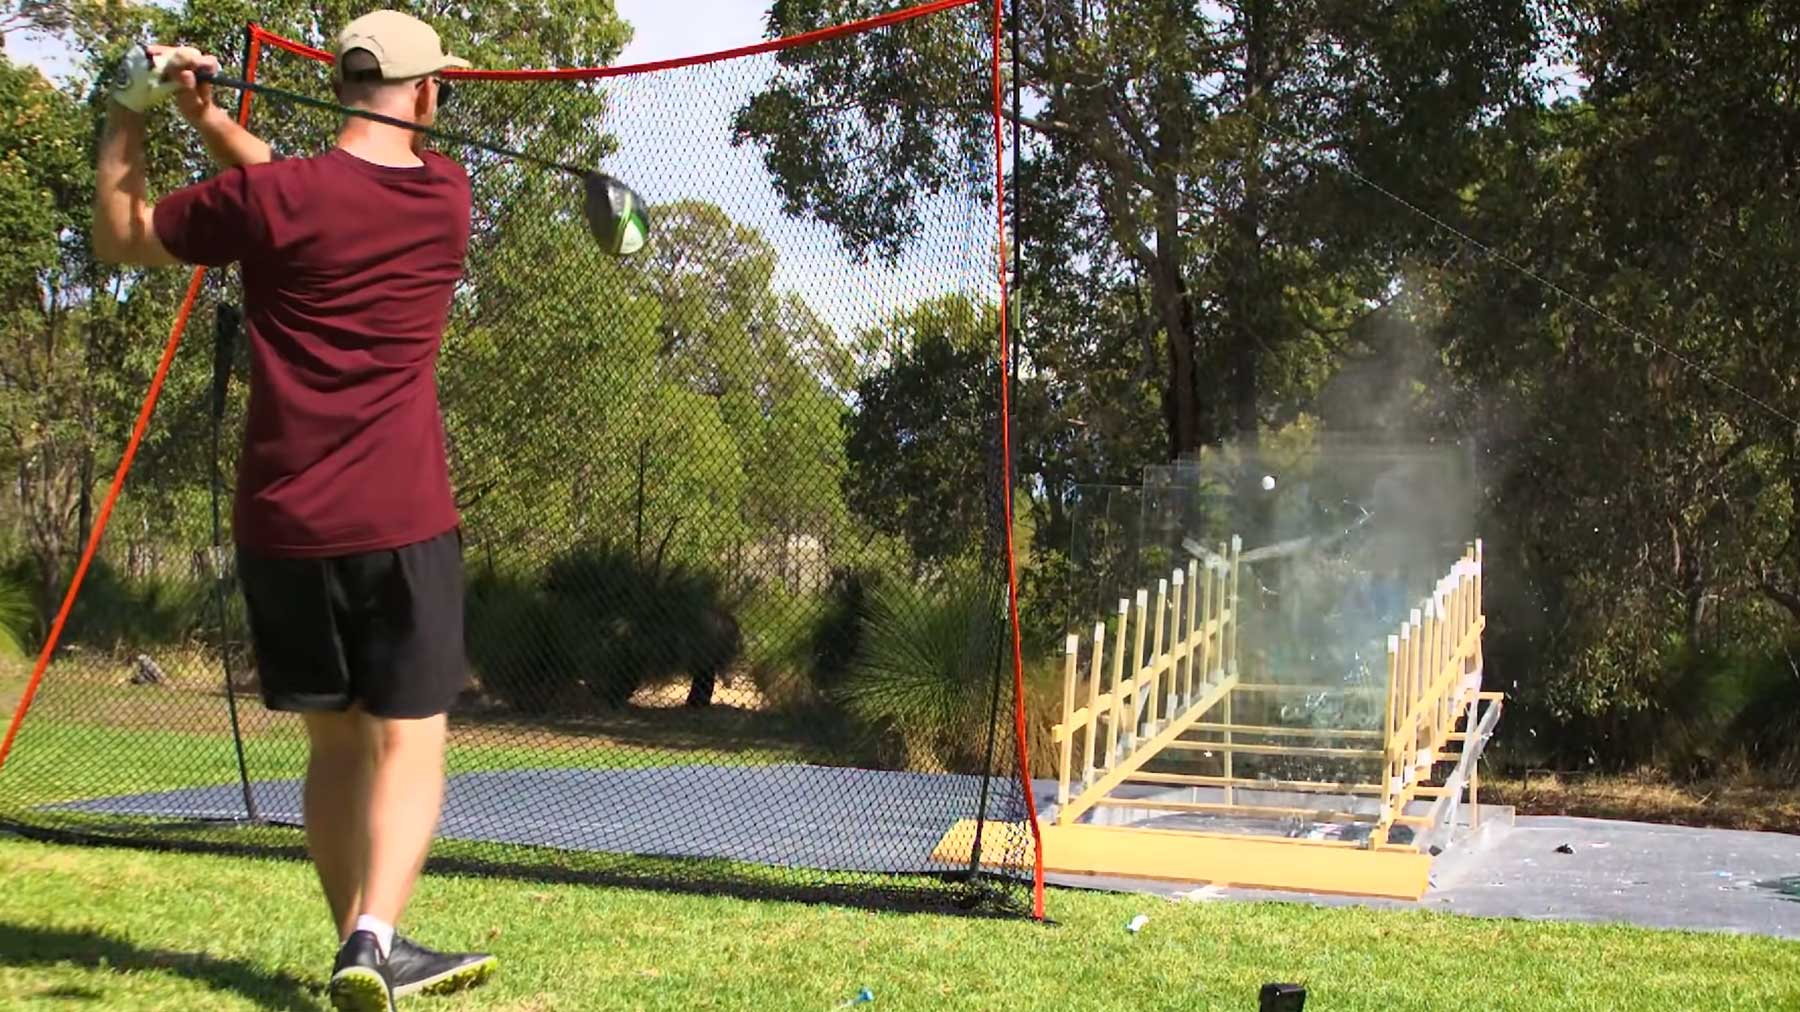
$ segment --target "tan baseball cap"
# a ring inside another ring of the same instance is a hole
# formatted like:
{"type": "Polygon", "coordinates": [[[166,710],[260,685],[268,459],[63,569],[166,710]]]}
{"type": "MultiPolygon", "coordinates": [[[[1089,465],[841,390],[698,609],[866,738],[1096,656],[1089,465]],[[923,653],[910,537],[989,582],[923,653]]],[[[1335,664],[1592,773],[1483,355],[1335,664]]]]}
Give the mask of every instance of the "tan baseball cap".
{"type": "Polygon", "coordinates": [[[346,54],[356,50],[364,50],[373,57],[382,79],[392,81],[424,77],[452,67],[465,68],[471,66],[467,61],[444,53],[437,32],[426,22],[397,10],[384,9],[365,14],[348,24],[337,37],[334,55],[341,67],[346,54]]]}

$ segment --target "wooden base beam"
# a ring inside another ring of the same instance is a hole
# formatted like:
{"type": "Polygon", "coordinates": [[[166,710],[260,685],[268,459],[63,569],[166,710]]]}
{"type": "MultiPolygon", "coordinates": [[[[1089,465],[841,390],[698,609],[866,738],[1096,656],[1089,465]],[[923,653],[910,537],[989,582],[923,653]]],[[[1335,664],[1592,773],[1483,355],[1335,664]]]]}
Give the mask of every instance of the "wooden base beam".
{"type": "Polygon", "coordinates": [[[1243,734],[1259,737],[1319,738],[1332,739],[1381,741],[1382,735],[1381,730],[1285,727],[1214,723],[1199,723],[1192,726],[1191,730],[1243,734]]]}
{"type": "MultiPolygon", "coordinates": [[[[1041,826],[1045,869],[1058,874],[1121,877],[1242,888],[1419,901],[1427,890],[1431,858],[1410,848],[1365,849],[1349,843],[1112,827],[1081,824],[1041,826]]],[[[996,868],[1007,855],[1031,852],[1030,828],[1022,824],[989,823],[985,831],[982,862],[996,868]]],[[[965,868],[971,861],[973,823],[967,820],[951,828],[932,853],[932,860],[965,868]]]]}
{"type": "Polygon", "coordinates": [[[1356,813],[1339,810],[1197,802],[1186,802],[1151,799],[1106,798],[1098,802],[1097,807],[1140,809],[1151,811],[1186,812],[1265,818],[1301,817],[1336,823],[1377,822],[1380,816],[1378,812],[1356,813]]]}
{"type": "Polygon", "coordinates": [[[1323,747],[1243,744],[1225,742],[1178,740],[1168,744],[1167,748],[1188,751],[1229,752],[1251,755],[1295,756],[1367,759],[1383,759],[1386,753],[1379,749],[1338,748],[1323,747]]]}
{"type": "Polygon", "coordinates": [[[1380,795],[1384,789],[1379,784],[1361,783],[1281,780],[1273,780],[1248,777],[1223,777],[1187,774],[1135,772],[1126,778],[1126,782],[1177,786],[1220,787],[1228,786],[1283,791],[1305,791],[1332,794],[1380,795]]]}

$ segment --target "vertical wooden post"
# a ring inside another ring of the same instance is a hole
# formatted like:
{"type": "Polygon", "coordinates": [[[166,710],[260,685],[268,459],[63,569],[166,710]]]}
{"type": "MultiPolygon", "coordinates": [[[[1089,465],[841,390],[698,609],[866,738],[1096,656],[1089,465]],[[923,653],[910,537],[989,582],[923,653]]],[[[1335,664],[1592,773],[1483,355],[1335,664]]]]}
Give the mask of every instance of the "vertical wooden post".
{"type": "Polygon", "coordinates": [[[1238,640],[1240,633],[1240,581],[1242,542],[1241,537],[1234,535],[1231,540],[1229,562],[1229,589],[1225,599],[1229,610],[1229,635],[1227,640],[1226,673],[1229,678],[1238,675],[1238,640]]]}
{"type": "Polygon", "coordinates": [[[1402,652],[1406,707],[1402,730],[1402,743],[1404,766],[1402,772],[1403,780],[1410,780],[1417,767],[1418,714],[1417,709],[1420,698],[1419,677],[1423,628],[1421,610],[1415,608],[1410,612],[1409,623],[1402,631],[1402,652]]]}
{"type": "Polygon", "coordinates": [[[1148,620],[1148,590],[1139,589],[1136,596],[1134,620],[1135,632],[1130,667],[1130,702],[1126,713],[1127,719],[1126,732],[1128,749],[1135,749],[1140,727],[1140,695],[1139,688],[1145,657],[1144,649],[1148,620]]]}
{"type": "Polygon", "coordinates": [[[1199,586],[1200,572],[1198,561],[1190,558],[1187,576],[1187,598],[1186,605],[1189,616],[1189,632],[1191,640],[1187,649],[1189,660],[1187,675],[1182,688],[1183,709],[1191,705],[1197,697],[1204,672],[1202,667],[1197,673],[1196,664],[1203,664],[1206,617],[1199,608],[1200,590],[1199,586]]]}
{"type": "Polygon", "coordinates": [[[1068,804],[1074,732],[1073,719],[1079,637],[1072,634],[1067,637],[1065,645],[1065,678],[1062,714],[1062,726],[1064,731],[1060,745],[1058,769],[1058,806],[1065,809],[1068,804]]]}
{"type": "Polygon", "coordinates": [[[1449,634],[1446,596],[1441,586],[1431,602],[1432,610],[1433,636],[1430,712],[1431,723],[1430,748],[1434,754],[1442,742],[1442,724],[1445,693],[1444,680],[1447,672],[1450,649],[1448,645],[1449,634]]]}
{"type": "Polygon", "coordinates": [[[1169,683],[1163,695],[1163,711],[1171,720],[1180,713],[1180,687],[1190,661],[1188,623],[1183,606],[1187,597],[1185,574],[1182,569],[1176,568],[1171,575],[1172,591],[1169,608],[1171,618],[1169,683]]]}
{"type": "Polygon", "coordinates": [[[1113,656],[1113,666],[1111,684],[1111,702],[1105,764],[1109,769],[1117,761],[1120,730],[1124,710],[1123,703],[1123,674],[1125,670],[1125,662],[1129,621],[1129,600],[1121,598],[1119,604],[1117,638],[1113,656]]]}
{"type": "MultiPolygon", "coordinates": [[[[1230,543],[1228,582],[1223,598],[1224,607],[1229,609],[1222,622],[1225,678],[1229,680],[1238,677],[1238,640],[1240,628],[1240,607],[1241,537],[1234,535],[1230,543]]],[[[1228,782],[1235,777],[1234,733],[1227,729],[1223,735],[1222,742],[1225,747],[1223,762],[1223,776],[1228,781],[1224,788],[1224,800],[1227,805],[1235,803],[1235,786],[1228,782]]],[[[1235,684],[1225,694],[1222,700],[1222,721],[1228,728],[1235,723],[1235,684]]]]}
{"type": "Polygon", "coordinates": [[[1398,791],[1399,753],[1398,733],[1400,714],[1403,707],[1400,694],[1400,659],[1401,639],[1399,635],[1389,635],[1387,642],[1386,702],[1383,720],[1383,766],[1381,783],[1381,807],[1375,846],[1381,846],[1387,842],[1388,828],[1401,813],[1394,808],[1398,791]]]}
{"type": "Polygon", "coordinates": [[[1160,687],[1163,668],[1167,661],[1165,650],[1165,624],[1168,590],[1168,580],[1159,578],[1156,599],[1152,653],[1147,668],[1148,677],[1147,698],[1145,708],[1145,734],[1153,736],[1157,733],[1160,687]]]}
{"type": "Polygon", "coordinates": [[[1218,632],[1214,625],[1214,582],[1218,567],[1209,559],[1203,566],[1200,611],[1201,620],[1200,647],[1200,667],[1196,691],[1203,692],[1211,684],[1214,666],[1219,656],[1214,651],[1214,639],[1218,632]]]}
{"type": "Polygon", "coordinates": [[[1084,783],[1090,783],[1094,780],[1096,765],[1096,747],[1100,724],[1098,706],[1100,685],[1103,677],[1103,656],[1105,651],[1106,631],[1104,622],[1097,622],[1094,628],[1092,659],[1088,694],[1084,767],[1084,783]]]}
{"type": "Polygon", "coordinates": [[[1456,655],[1455,628],[1453,619],[1454,597],[1453,584],[1447,580],[1438,602],[1440,625],[1440,649],[1441,653],[1436,706],[1437,718],[1434,741],[1441,746],[1444,742],[1448,731],[1456,694],[1454,690],[1461,677],[1454,664],[1456,655]]]}

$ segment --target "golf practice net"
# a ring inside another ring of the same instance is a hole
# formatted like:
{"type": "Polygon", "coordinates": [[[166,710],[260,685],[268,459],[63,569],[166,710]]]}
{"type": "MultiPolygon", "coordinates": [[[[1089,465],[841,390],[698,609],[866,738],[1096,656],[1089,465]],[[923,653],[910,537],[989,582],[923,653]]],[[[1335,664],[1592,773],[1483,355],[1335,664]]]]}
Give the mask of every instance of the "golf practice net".
{"type": "MultiPolygon", "coordinates": [[[[465,550],[470,685],[451,716],[448,793],[433,866],[741,894],[1021,911],[1033,908],[1034,860],[1023,677],[1017,659],[1009,538],[999,22],[994,4],[954,0],[723,54],[627,69],[457,72],[440,127],[555,160],[590,165],[621,178],[650,204],[650,244],[634,258],[607,257],[585,230],[578,180],[480,152],[441,147],[470,171],[475,207],[472,245],[437,370],[465,550]],[[926,50],[966,56],[963,78],[894,81],[943,95],[942,130],[963,136],[961,171],[923,179],[877,172],[908,125],[833,91],[836,74],[862,60],[926,50]],[[888,483],[894,455],[944,450],[967,495],[941,508],[951,524],[909,524],[888,483]],[[906,411],[920,363],[958,363],[959,409],[935,420],[936,449],[917,450],[906,411]],[[819,150],[871,166],[870,181],[845,180],[808,167],[819,150]],[[822,220],[825,205],[867,212],[854,220],[822,220]],[[820,194],[857,188],[861,198],[831,203],[820,194]]],[[[299,855],[305,740],[297,717],[263,710],[233,565],[228,517],[250,369],[234,270],[197,272],[145,410],[149,432],[172,416],[210,418],[207,444],[126,460],[118,500],[155,519],[106,532],[15,716],[0,776],[0,827],[60,840],[299,855]],[[125,600],[141,621],[99,634],[96,614],[125,600]]],[[[249,28],[236,72],[251,81],[329,100],[327,55],[270,29],[249,28]]],[[[337,117],[272,97],[220,93],[254,132],[289,157],[327,149],[337,117]]]]}

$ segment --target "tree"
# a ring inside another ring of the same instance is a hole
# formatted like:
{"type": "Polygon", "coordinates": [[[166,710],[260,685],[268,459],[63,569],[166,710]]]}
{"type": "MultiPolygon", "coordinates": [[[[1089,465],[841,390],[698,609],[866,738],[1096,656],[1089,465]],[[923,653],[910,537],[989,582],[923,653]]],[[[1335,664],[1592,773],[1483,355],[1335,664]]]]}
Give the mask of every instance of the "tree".
{"type": "MultiPolygon", "coordinates": [[[[1141,302],[1141,325],[1158,340],[1166,453],[1178,458],[1235,433],[1248,437],[1310,393],[1318,378],[1309,361],[1338,354],[1370,304],[1382,301],[1401,257],[1418,243],[1417,221],[1370,196],[1352,172],[1417,193],[1455,194],[1477,168],[1462,154],[1482,120],[1528,97],[1525,69],[1534,54],[1535,29],[1526,0],[1471,5],[1432,0],[1191,3],[1186,0],[1126,0],[1100,4],[1041,0],[1014,6],[1022,43],[1016,57],[1028,102],[1018,120],[1032,138],[1023,160],[1027,267],[1050,263],[1141,302]]],[[[852,251],[889,255],[906,242],[913,208],[957,187],[979,185],[986,131],[986,12],[977,4],[968,13],[783,54],[783,72],[738,115],[739,136],[764,146],[765,161],[789,208],[834,226],[852,251]]],[[[875,0],[779,0],[771,10],[770,29],[788,33],[876,13],[875,0]]],[[[1027,294],[1054,302],[1054,290],[1033,288],[1027,294]]]]}
{"type": "Polygon", "coordinates": [[[0,123],[0,472],[6,475],[34,564],[38,605],[46,605],[54,594],[82,507],[95,444],[91,395],[84,342],[85,298],[93,281],[76,237],[85,234],[90,170],[83,141],[84,116],[72,98],[56,90],[34,70],[0,60],[0,103],[12,111],[0,123]]]}
{"type": "Polygon", "coordinates": [[[1720,673],[1741,658],[1777,653],[1800,625],[1800,478],[1796,456],[1800,302],[1790,277],[1800,252],[1795,144],[1793,43],[1800,21],[1787,5],[1754,2],[1696,12],[1681,4],[1656,0],[1628,5],[1593,2],[1567,4],[1559,28],[1588,87],[1575,99],[1498,126],[1482,149],[1487,181],[1471,192],[1463,228],[1490,239],[1506,260],[1470,256],[1434,276],[1441,313],[1434,322],[1457,393],[1443,405],[1451,425],[1479,436],[1488,472],[1490,546],[1510,561],[1493,580],[1496,661],[1519,672],[1526,711],[1576,732],[1556,736],[1566,750],[1619,763],[1642,760],[1671,739],[1658,721],[1699,718],[1719,695],[1714,686],[1698,692],[1685,672],[1720,673]]]}
{"type": "Polygon", "coordinates": [[[853,411],[845,412],[843,426],[849,465],[844,482],[846,499],[855,514],[876,531],[903,539],[919,562],[940,563],[982,545],[998,517],[994,494],[998,479],[998,370],[991,343],[998,322],[994,308],[981,309],[962,296],[945,296],[898,315],[877,335],[865,335],[865,343],[889,349],[887,362],[856,386],[853,411]]]}

